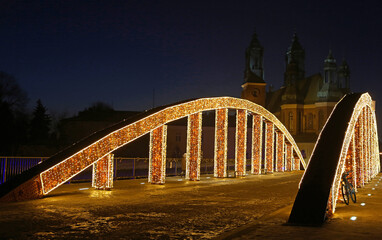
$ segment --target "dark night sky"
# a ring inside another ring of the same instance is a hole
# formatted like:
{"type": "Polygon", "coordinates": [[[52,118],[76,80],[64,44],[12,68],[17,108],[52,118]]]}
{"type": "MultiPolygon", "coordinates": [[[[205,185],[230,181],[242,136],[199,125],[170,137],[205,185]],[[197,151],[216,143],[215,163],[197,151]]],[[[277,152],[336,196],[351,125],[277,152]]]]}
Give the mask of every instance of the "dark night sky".
{"type": "Polygon", "coordinates": [[[300,41],[306,52],[306,76],[322,71],[323,62],[331,48],[339,64],[345,56],[351,71],[351,87],[353,91],[368,91],[377,102],[378,112],[382,113],[381,77],[382,63],[382,3],[378,1],[77,1],[13,1],[0,1],[0,70],[15,76],[23,89],[27,91],[32,109],[39,97],[52,113],[66,111],[72,114],[87,107],[93,102],[102,101],[111,104],[117,110],[146,110],[153,106],[152,94],[155,87],[155,106],[162,105],[185,99],[212,96],[240,96],[244,67],[244,54],[255,28],[264,49],[265,81],[278,88],[282,84],[285,65],[284,57],[295,30],[298,34],[300,41]]]}

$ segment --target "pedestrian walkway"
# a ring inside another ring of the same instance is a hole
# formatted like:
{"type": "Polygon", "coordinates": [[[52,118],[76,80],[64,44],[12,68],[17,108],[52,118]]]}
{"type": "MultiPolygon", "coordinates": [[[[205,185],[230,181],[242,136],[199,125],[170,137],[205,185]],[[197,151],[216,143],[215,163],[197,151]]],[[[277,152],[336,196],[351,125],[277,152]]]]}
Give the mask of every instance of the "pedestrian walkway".
{"type": "Polygon", "coordinates": [[[321,227],[313,227],[291,226],[285,225],[288,219],[293,204],[291,204],[259,219],[247,225],[221,235],[216,239],[309,239],[382,239],[382,174],[379,174],[368,184],[363,187],[358,189],[357,198],[357,203],[350,202],[349,206],[343,203],[338,203],[334,216],[321,227]]]}
{"type": "Polygon", "coordinates": [[[297,192],[297,187],[303,172],[296,172],[277,173],[262,175],[251,175],[241,178],[216,179],[209,175],[202,175],[201,181],[191,182],[179,177],[167,177],[165,185],[152,185],[147,183],[147,179],[123,180],[115,181],[115,188],[111,191],[92,190],[90,182],[63,185],[43,199],[22,202],[0,203],[0,239],[71,239],[75,238],[90,239],[256,239],[379,239],[382,234],[382,220],[380,216],[382,212],[382,174],[357,192],[357,203],[348,205],[338,203],[334,217],[321,227],[284,226],[287,220],[297,192]],[[353,216],[357,217],[356,221],[349,220],[353,216]]]}
{"type": "Polygon", "coordinates": [[[113,239],[211,239],[220,235],[238,228],[288,205],[293,201],[303,170],[293,172],[277,173],[262,175],[249,175],[239,178],[215,178],[210,175],[202,175],[201,181],[187,181],[181,177],[167,177],[165,185],[154,185],[146,183],[148,179],[122,180],[115,181],[113,191],[93,190],[89,182],[85,183],[67,184],[61,186],[42,199],[11,203],[0,203],[0,238],[11,239],[72,239],[76,238],[113,239]]]}

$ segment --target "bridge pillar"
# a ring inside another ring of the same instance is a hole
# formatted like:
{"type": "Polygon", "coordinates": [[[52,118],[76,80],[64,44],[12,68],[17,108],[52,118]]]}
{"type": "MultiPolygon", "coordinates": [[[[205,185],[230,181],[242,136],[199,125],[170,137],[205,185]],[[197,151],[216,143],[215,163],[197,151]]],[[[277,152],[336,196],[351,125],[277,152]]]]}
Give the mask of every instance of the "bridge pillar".
{"type": "Polygon", "coordinates": [[[227,141],[228,119],[228,109],[224,108],[225,109],[217,109],[216,111],[215,126],[215,143],[214,166],[214,177],[222,178],[226,177],[227,155],[227,141]]]}
{"type": "Polygon", "coordinates": [[[366,108],[363,108],[364,119],[364,123],[363,127],[364,129],[364,152],[365,170],[365,183],[368,183],[369,181],[369,158],[368,145],[369,141],[368,128],[368,114],[367,107],[365,107],[366,108]]]}
{"type": "Polygon", "coordinates": [[[112,154],[108,154],[93,164],[93,172],[92,183],[92,187],[97,188],[95,189],[109,190],[114,187],[113,186],[113,169],[114,155],[112,154]]]}
{"type": "Polygon", "coordinates": [[[371,157],[372,159],[371,152],[371,142],[372,144],[371,135],[371,112],[369,108],[366,108],[367,112],[367,159],[368,167],[367,165],[368,173],[368,182],[370,182],[373,174],[372,173],[372,164],[371,157]]]}
{"type": "Polygon", "coordinates": [[[201,150],[201,144],[202,122],[202,113],[201,112],[188,116],[187,135],[187,146],[186,163],[186,167],[185,178],[193,181],[200,180],[200,172],[201,150]]]}
{"type": "Polygon", "coordinates": [[[354,131],[352,137],[353,138],[351,138],[347,152],[345,157],[344,172],[349,172],[349,174],[348,178],[352,179],[349,181],[354,185],[356,190],[356,184],[357,173],[356,169],[355,156],[354,131]]]}
{"type": "Polygon", "coordinates": [[[283,172],[284,170],[284,158],[285,154],[284,152],[284,148],[285,142],[284,144],[285,139],[284,138],[284,134],[280,131],[276,131],[276,156],[275,163],[276,167],[275,171],[279,172],[283,172]]]}
{"type": "Polygon", "coordinates": [[[362,111],[361,116],[362,122],[361,126],[362,130],[362,166],[363,176],[362,174],[363,180],[363,184],[366,184],[367,182],[367,167],[366,163],[367,159],[367,147],[366,123],[366,119],[365,108],[363,108],[362,111]]]}
{"type": "Polygon", "coordinates": [[[251,173],[254,174],[261,174],[262,154],[263,124],[263,119],[261,115],[257,114],[253,114],[252,135],[252,146],[251,167],[251,173]]]}
{"type": "Polygon", "coordinates": [[[245,110],[239,109],[237,110],[236,119],[236,146],[235,157],[235,170],[236,176],[244,176],[246,173],[246,155],[247,133],[247,111],[245,110]]]}
{"type": "Polygon", "coordinates": [[[291,171],[292,169],[292,146],[288,141],[285,145],[285,150],[286,148],[285,155],[285,171],[291,171]]]}
{"type": "Polygon", "coordinates": [[[167,129],[167,125],[163,125],[155,129],[150,132],[150,143],[149,166],[149,175],[148,182],[155,184],[162,184],[165,182],[166,166],[166,151],[167,129]]]}
{"type": "Polygon", "coordinates": [[[352,179],[352,183],[356,191],[357,189],[357,171],[356,156],[355,133],[354,135],[355,131],[354,129],[353,131],[351,143],[351,147],[352,155],[351,153],[352,160],[351,158],[352,164],[352,175],[353,173],[352,179]]]}
{"type": "Polygon", "coordinates": [[[274,125],[273,123],[269,121],[265,121],[265,162],[264,167],[267,173],[272,172],[273,172],[274,166],[273,168],[274,162],[274,125]]]}
{"type": "Polygon", "coordinates": [[[362,131],[361,122],[362,124],[361,118],[361,114],[358,118],[354,128],[354,135],[355,153],[356,165],[358,166],[356,170],[356,175],[357,187],[361,187],[364,185],[363,182],[363,177],[362,154],[362,131]]]}
{"type": "Polygon", "coordinates": [[[293,170],[300,170],[300,161],[298,157],[296,151],[295,153],[295,149],[292,148],[293,153],[292,154],[294,166],[293,165],[293,170]]]}

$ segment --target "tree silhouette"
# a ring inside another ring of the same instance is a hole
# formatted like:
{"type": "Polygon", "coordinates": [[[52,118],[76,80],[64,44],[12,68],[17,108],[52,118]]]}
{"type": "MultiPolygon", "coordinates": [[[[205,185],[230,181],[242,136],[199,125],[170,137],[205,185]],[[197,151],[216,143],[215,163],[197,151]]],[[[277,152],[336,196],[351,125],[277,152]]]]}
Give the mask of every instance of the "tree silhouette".
{"type": "Polygon", "coordinates": [[[33,113],[33,117],[30,126],[30,142],[33,144],[47,144],[49,141],[49,135],[51,120],[50,116],[47,114],[47,110],[46,109],[43,105],[40,99],[37,102],[36,106],[33,113]]]}
{"type": "Polygon", "coordinates": [[[0,71],[0,142],[0,155],[13,155],[17,153],[18,146],[22,143],[25,143],[27,134],[27,118],[24,110],[27,102],[27,95],[20,87],[17,83],[16,79],[12,76],[4,72],[0,71]]]}

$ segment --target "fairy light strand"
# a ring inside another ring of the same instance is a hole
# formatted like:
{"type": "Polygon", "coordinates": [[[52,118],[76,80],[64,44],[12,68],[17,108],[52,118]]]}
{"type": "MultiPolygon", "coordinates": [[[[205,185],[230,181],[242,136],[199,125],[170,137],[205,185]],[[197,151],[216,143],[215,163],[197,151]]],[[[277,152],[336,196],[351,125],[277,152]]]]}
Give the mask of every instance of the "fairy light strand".
{"type": "Polygon", "coordinates": [[[247,132],[247,111],[245,110],[239,109],[237,110],[236,119],[236,141],[235,148],[236,146],[235,157],[235,168],[236,176],[244,176],[246,172],[246,154],[247,132]]]}
{"type": "MultiPolygon", "coordinates": [[[[248,111],[248,113],[261,116],[261,119],[273,122],[275,126],[285,134],[285,140],[291,143],[301,162],[305,169],[305,163],[297,146],[294,140],[283,124],[270,112],[261,106],[247,100],[229,97],[219,97],[217,98],[203,98],[172,106],[161,110],[123,127],[108,134],[97,141],[94,142],[87,147],[77,152],[55,165],[42,172],[40,178],[43,194],[47,194],[70,179],[94,164],[98,160],[138,138],[169,122],[200,112],[204,111],[224,109],[243,109],[248,111]]],[[[223,144],[224,148],[226,155],[226,150],[227,144],[223,144]]],[[[226,137],[224,141],[220,143],[226,142],[226,137]]],[[[226,117],[225,121],[229,120],[226,117]]]]}

